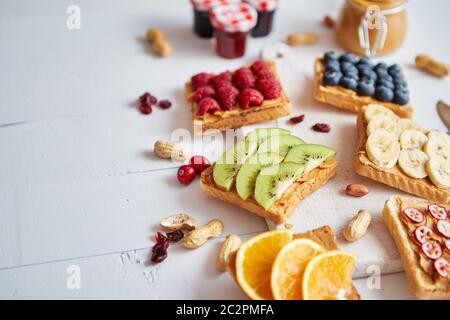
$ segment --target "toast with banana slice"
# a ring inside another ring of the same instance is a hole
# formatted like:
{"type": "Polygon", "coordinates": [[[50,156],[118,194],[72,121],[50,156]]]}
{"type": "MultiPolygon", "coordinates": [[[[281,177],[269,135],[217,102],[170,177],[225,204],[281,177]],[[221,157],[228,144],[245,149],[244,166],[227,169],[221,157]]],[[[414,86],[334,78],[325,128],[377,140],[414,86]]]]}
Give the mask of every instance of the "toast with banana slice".
{"type": "Polygon", "coordinates": [[[278,128],[255,129],[243,141],[236,144],[222,155],[213,165],[201,173],[201,186],[206,193],[211,196],[235,205],[280,224],[285,222],[304,198],[322,186],[335,175],[337,163],[335,159],[336,151],[326,146],[306,143],[300,138],[290,134],[289,130],[278,128]]]}
{"type": "Polygon", "coordinates": [[[447,204],[450,200],[450,138],[446,133],[438,131],[425,131],[416,123],[409,119],[402,119],[395,115],[391,110],[380,105],[371,104],[365,107],[362,112],[358,114],[357,121],[358,146],[354,165],[355,171],[359,174],[406,192],[428,199],[447,204]]]}

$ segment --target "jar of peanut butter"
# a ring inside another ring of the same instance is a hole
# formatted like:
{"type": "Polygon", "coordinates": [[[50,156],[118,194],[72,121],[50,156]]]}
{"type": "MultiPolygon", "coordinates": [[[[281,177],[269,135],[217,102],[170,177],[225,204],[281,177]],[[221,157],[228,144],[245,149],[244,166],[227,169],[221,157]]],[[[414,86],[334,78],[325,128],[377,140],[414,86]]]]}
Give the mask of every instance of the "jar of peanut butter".
{"type": "Polygon", "coordinates": [[[371,56],[378,56],[393,52],[399,48],[403,43],[407,35],[408,23],[406,8],[406,0],[346,0],[339,17],[336,28],[336,36],[338,44],[346,50],[362,55],[371,56]]]}

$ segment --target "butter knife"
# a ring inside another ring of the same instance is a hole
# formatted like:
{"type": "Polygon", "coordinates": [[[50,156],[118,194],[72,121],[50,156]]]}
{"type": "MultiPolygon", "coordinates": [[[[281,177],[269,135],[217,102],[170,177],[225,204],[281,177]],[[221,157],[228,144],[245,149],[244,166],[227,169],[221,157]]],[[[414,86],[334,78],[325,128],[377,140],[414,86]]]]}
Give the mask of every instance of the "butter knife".
{"type": "Polygon", "coordinates": [[[440,117],[449,130],[450,130],[450,106],[443,101],[441,99],[437,104],[437,110],[440,117]]]}

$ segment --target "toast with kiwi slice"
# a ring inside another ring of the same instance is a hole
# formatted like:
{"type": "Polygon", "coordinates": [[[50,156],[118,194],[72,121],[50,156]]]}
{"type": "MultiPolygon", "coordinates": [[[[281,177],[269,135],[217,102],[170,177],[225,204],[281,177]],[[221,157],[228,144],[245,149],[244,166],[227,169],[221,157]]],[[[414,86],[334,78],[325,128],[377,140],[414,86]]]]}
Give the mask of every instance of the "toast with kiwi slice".
{"type": "Polygon", "coordinates": [[[335,159],[336,151],[326,146],[305,143],[302,139],[291,134],[285,129],[272,128],[257,129],[247,135],[243,141],[235,145],[224,153],[215,164],[201,173],[201,186],[206,193],[211,196],[235,205],[280,224],[286,221],[304,198],[322,186],[335,175],[337,163],[335,159]]]}

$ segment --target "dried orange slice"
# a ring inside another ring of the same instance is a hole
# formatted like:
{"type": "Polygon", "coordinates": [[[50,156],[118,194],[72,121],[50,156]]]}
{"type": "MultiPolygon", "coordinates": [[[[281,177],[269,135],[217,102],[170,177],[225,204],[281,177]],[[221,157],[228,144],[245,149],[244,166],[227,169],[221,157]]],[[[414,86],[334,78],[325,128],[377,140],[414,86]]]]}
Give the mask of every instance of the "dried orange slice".
{"type": "Polygon", "coordinates": [[[325,252],[325,249],[314,241],[307,239],[296,239],[284,246],[277,255],[272,268],[271,283],[272,293],[275,300],[302,300],[302,284],[303,274],[306,267],[310,260],[316,256],[325,252]]]}
{"type": "Polygon", "coordinates": [[[336,250],[315,256],[307,265],[304,274],[302,284],[302,289],[303,299],[308,300],[328,300],[345,299],[347,293],[351,290],[352,284],[352,276],[356,262],[356,258],[353,254],[336,250]]]}
{"type": "Polygon", "coordinates": [[[262,233],[246,241],[240,248],[236,256],[236,277],[239,284],[248,297],[255,300],[273,299],[270,282],[272,266],[275,259],[282,247],[291,241],[292,237],[292,231],[285,229],[279,229],[262,233]]]}

